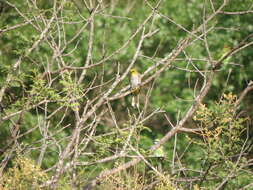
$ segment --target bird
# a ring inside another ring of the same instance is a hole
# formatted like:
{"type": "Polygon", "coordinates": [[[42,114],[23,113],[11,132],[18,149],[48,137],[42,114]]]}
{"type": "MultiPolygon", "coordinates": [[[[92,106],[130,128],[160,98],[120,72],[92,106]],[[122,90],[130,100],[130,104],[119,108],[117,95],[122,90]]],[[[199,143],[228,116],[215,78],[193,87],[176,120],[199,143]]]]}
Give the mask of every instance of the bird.
{"type": "MultiPolygon", "coordinates": [[[[153,155],[155,156],[153,157],[165,158],[166,157],[165,154],[164,147],[162,145],[157,149],[155,150],[153,155]]],[[[159,143],[160,141],[160,139],[155,139],[155,144],[159,143]]]]}
{"type": "Polygon", "coordinates": [[[133,97],[132,95],[132,100],[131,104],[133,107],[137,107],[139,110],[139,95],[140,91],[141,77],[140,73],[136,70],[138,69],[133,68],[130,70],[131,76],[130,80],[132,93],[133,97]]]}

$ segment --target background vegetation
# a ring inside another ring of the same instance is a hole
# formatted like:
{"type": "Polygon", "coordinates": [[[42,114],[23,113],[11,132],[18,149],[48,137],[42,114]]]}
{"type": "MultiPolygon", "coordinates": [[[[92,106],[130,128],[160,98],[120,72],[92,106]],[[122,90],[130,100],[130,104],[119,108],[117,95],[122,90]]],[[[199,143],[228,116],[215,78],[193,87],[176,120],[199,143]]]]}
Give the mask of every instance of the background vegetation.
{"type": "Polygon", "coordinates": [[[195,190],[206,189],[242,189],[253,189],[252,153],[253,75],[252,33],[253,29],[253,0],[179,0],[175,1],[165,0],[60,0],[2,0],[0,4],[0,189],[8,190],[41,189],[132,189],[149,189],[162,190],[191,189],[195,190]],[[135,67],[142,75],[140,98],[140,110],[131,106],[131,88],[129,84],[129,70],[135,67]]]}

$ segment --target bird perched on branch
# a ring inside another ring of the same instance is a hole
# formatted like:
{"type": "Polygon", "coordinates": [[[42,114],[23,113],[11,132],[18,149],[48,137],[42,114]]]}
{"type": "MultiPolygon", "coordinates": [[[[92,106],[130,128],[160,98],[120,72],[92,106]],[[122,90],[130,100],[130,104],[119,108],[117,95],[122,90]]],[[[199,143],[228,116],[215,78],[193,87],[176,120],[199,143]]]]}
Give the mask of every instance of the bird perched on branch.
{"type": "Polygon", "coordinates": [[[140,91],[141,77],[140,73],[134,68],[130,70],[131,76],[130,80],[131,84],[132,94],[133,94],[132,101],[131,105],[134,107],[137,107],[139,110],[139,95],[140,91]]]}

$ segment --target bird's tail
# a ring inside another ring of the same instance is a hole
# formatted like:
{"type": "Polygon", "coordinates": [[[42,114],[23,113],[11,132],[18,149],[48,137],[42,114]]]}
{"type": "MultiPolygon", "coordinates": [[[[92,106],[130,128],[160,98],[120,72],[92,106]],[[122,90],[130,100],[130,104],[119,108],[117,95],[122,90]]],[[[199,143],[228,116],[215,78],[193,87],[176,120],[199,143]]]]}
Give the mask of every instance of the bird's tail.
{"type": "Polygon", "coordinates": [[[131,105],[135,108],[139,109],[140,105],[139,100],[139,94],[135,95],[134,96],[133,94],[132,99],[131,105]]]}

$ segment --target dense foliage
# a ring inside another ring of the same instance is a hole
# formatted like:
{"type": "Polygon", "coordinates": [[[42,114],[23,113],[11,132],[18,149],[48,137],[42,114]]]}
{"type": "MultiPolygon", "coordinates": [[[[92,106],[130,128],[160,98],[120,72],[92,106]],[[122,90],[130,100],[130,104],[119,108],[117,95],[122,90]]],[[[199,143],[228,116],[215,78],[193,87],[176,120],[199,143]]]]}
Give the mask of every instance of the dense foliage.
{"type": "Polygon", "coordinates": [[[253,103],[252,95],[253,45],[253,7],[252,0],[219,0],[215,1],[179,0],[175,1],[161,0],[123,0],[6,0],[0,2],[0,190],[25,189],[139,189],[173,190],[180,189],[253,189],[252,125],[253,103]],[[129,70],[135,67],[142,75],[140,98],[140,110],[131,106],[131,85],[129,85],[129,70]]]}

